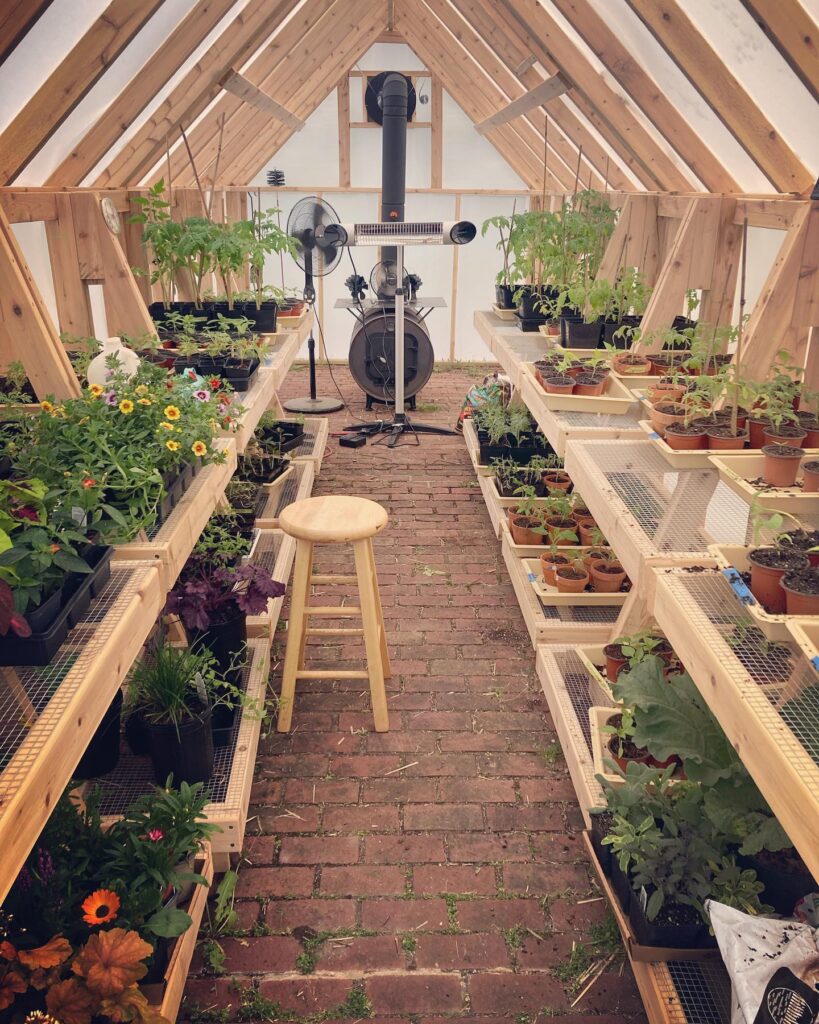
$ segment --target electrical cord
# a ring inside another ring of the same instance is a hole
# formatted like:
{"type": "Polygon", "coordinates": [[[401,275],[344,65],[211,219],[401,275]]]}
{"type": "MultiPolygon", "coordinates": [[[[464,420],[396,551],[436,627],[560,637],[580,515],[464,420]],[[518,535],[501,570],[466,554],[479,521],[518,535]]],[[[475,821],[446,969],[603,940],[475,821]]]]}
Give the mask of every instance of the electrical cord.
{"type": "MultiPolygon", "coordinates": [[[[361,324],[368,347],[374,356],[374,363],[381,379],[381,383],[384,394],[388,401],[392,398],[393,408],[395,407],[395,394],[390,395],[389,378],[382,370],[381,361],[388,368],[389,364],[385,344],[385,331],[381,336],[381,353],[380,362],[374,351],[373,345],[367,330],[364,307],[361,298],[357,295],[356,299],[361,315],[361,324]]],[[[348,246],[347,251],[355,275],[359,277],[353,258],[351,250],[348,246]]],[[[382,315],[386,318],[386,302],[381,299],[381,307],[382,315]]],[[[395,354],[392,361],[395,362],[395,354]]]]}
{"type": "Polygon", "coordinates": [[[321,347],[323,351],[326,364],[333,384],[347,412],[352,418],[361,423],[367,423],[368,421],[353,413],[352,408],[350,403],[343,393],[334,375],[331,362],[330,362],[321,322],[316,308],[315,301],[311,305],[320,337],[321,347]]]}

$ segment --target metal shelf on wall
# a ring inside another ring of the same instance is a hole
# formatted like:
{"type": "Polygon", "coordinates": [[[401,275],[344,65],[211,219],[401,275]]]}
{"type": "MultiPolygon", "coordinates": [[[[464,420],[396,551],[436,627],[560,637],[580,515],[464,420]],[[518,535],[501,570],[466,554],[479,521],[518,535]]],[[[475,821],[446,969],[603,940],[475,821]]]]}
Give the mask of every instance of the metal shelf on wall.
{"type": "Polygon", "coordinates": [[[819,878],[819,673],[796,642],[770,643],[737,600],[727,579],[718,571],[687,572],[678,568],[653,568],[656,579],[653,614],[672,645],[681,654],[684,664],[733,746],[812,873],[819,878]]]}
{"type": "Polygon", "coordinates": [[[73,628],[48,667],[0,668],[0,747],[3,761],[0,776],[0,901],[6,895],[104,715],[160,613],[165,598],[157,565],[149,563],[131,562],[113,565],[110,579],[79,624],[73,628]]]}

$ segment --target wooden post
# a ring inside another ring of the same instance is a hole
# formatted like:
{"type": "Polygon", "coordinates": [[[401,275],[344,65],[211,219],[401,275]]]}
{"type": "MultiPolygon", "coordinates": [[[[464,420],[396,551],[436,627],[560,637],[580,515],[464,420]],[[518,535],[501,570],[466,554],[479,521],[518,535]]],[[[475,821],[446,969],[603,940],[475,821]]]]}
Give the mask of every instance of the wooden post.
{"type": "Polygon", "coordinates": [[[5,364],[15,359],[20,360],[39,399],[53,393],[59,400],[80,395],[79,383],[23,256],[4,211],[0,208],[0,360],[5,364]]]}
{"type": "Polygon", "coordinates": [[[98,238],[103,256],[105,271],[103,285],[104,300],[109,332],[113,335],[127,334],[133,337],[156,334],[156,327],[148,312],[147,307],[118,236],[109,228],[103,217],[99,197],[95,196],[98,238]]]}
{"type": "Polygon", "coordinates": [[[432,188],[442,188],[443,168],[443,90],[439,77],[434,75],[431,80],[431,172],[430,183],[432,188]]]}
{"type": "MultiPolygon", "coordinates": [[[[155,300],[154,289],[150,282],[150,260],[147,250],[142,241],[144,226],[140,223],[131,223],[131,217],[140,212],[140,207],[134,201],[134,197],[147,195],[147,190],[129,190],[129,213],[125,215],[122,234],[123,245],[129,264],[132,268],[139,268],[144,272],[135,276],[137,286],[144,301],[148,304],[155,300]]],[[[160,300],[161,296],[157,294],[156,299],[160,300]]]]}
{"type": "Polygon", "coordinates": [[[735,223],[736,207],[736,199],[726,197],[721,200],[720,217],[710,287],[704,289],[698,318],[704,323],[714,326],[730,325],[732,320],[742,245],[742,226],[735,223]]]}
{"type": "Polygon", "coordinates": [[[86,285],[81,274],[71,199],[68,193],[57,193],[54,197],[57,209],[57,219],[45,221],[45,228],[60,330],[75,337],[92,337],[94,332],[89,299],[86,285]]]}
{"type": "Polygon", "coordinates": [[[339,187],[350,187],[351,183],[350,156],[350,101],[349,78],[346,72],[339,82],[337,88],[339,148],[339,187]]]}

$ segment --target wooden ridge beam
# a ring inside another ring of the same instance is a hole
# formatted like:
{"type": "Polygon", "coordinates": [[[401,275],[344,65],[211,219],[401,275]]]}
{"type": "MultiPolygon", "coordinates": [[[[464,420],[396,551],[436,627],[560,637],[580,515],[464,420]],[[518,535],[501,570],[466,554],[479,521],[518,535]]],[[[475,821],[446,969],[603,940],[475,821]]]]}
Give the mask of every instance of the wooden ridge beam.
{"type": "Polygon", "coordinates": [[[553,0],[554,5],[572,26],[640,109],[710,191],[740,191],[740,185],[714,155],[618,37],[616,33],[589,3],[578,0],[553,0]]]}
{"type": "MultiPolygon", "coordinates": [[[[517,78],[526,89],[543,81],[543,76],[531,67],[536,58],[508,25],[496,16],[491,0],[451,0],[473,32],[481,37],[481,45],[486,46],[482,40],[491,39],[491,52],[501,59],[509,72],[517,78]]],[[[577,146],[583,146],[584,163],[580,168],[580,177],[588,183],[588,168],[591,164],[604,179],[607,171],[608,185],[633,191],[635,186],[608,154],[597,138],[563,101],[558,100],[550,104],[549,116],[570,141],[571,154],[564,157],[573,177],[577,162],[577,146]]],[[[656,188],[657,182],[646,176],[646,172],[620,140],[610,138],[603,129],[596,125],[601,134],[621,162],[629,168],[643,187],[656,188]]],[[[541,61],[548,74],[556,74],[558,69],[552,59],[541,61]]],[[[571,98],[583,113],[583,98],[575,93],[571,98]]]]}
{"type": "Polygon", "coordinates": [[[134,77],[104,111],[46,180],[47,185],[79,185],[114,146],[120,137],[130,126],[233,6],[236,0],[198,0],[194,6],[134,77]]]}
{"type": "MultiPolygon", "coordinates": [[[[507,95],[516,95],[539,84],[543,79],[542,75],[528,64],[523,48],[514,36],[505,34],[503,25],[494,22],[494,12],[477,0],[456,0],[441,5],[440,0],[427,0],[428,4],[489,76],[494,79],[507,95]],[[485,42],[491,38],[491,47],[485,42]]],[[[547,108],[550,120],[549,133],[549,146],[564,163],[572,181],[576,170],[578,147],[582,146],[581,178],[587,183],[592,170],[604,185],[607,165],[609,170],[608,182],[618,188],[633,189],[631,181],[625,176],[617,163],[610,161],[605,149],[574,113],[561,100],[550,102],[547,108]]]]}
{"type": "Polygon", "coordinates": [[[8,1],[0,10],[0,64],[2,64],[21,40],[28,33],[39,18],[50,5],[53,0],[17,0],[13,2],[8,1]]]}
{"type": "Polygon", "coordinates": [[[819,102],[819,27],[799,0],[742,0],[743,5],[749,12],[762,30],[817,102],[819,102]]]}
{"type": "Polygon", "coordinates": [[[586,56],[538,0],[500,0],[503,10],[516,21],[522,38],[541,62],[552,59],[573,84],[573,100],[576,91],[584,96],[599,118],[605,121],[613,132],[623,140],[622,149],[629,149],[663,190],[687,190],[693,188],[693,183],[655,140],[635,115],[630,102],[611,87],[604,76],[596,71],[586,56]]]}
{"type": "Polygon", "coordinates": [[[9,184],[37,153],[159,7],[163,0],[111,0],[107,7],[0,135],[0,184],[9,184]]]}
{"type": "Polygon", "coordinates": [[[803,193],[813,185],[814,179],[721,58],[687,15],[676,0],[627,0],[629,5],[652,33],[710,106],[726,127],[773,184],[781,191],[803,193]]]}
{"type": "Polygon", "coordinates": [[[122,148],[94,181],[94,186],[138,185],[164,153],[168,139],[176,136],[180,124],[187,127],[220,92],[219,79],[233,64],[240,66],[256,52],[267,37],[277,29],[293,8],[290,0],[280,0],[272,6],[268,0],[250,0],[196,64],[191,68],[135,134],[122,148]]]}
{"type": "Polygon", "coordinates": [[[300,119],[235,70],[231,70],[220,82],[223,89],[273,118],[286,125],[297,132],[303,129],[304,121],[300,119]]]}
{"type": "Polygon", "coordinates": [[[505,123],[517,117],[541,106],[566,92],[569,87],[568,83],[559,73],[545,80],[518,98],[512,101],[506,106],[475,126],[478,133],[483,134],[491,127],[505,123]]]}

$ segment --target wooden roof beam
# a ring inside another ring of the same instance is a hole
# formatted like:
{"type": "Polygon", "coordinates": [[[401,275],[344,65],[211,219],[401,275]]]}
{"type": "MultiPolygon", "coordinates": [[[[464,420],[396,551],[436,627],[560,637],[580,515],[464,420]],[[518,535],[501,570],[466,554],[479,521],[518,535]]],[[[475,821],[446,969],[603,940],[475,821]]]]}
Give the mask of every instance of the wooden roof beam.
{"type": "Polygon", "coordinates": [[[13,3],[7,2],[0,11],[0,65],[4,61],[50,5],[53,0],[17,0],[13,3]]]}
{"type": "Polygon", "coordinates": [[[479,134],[484,134],[489,128],[509,121],[543,105],[566,92],[569,86],[566,80],[558,74],[547,79],[515,100],[511,101],[508,105],[475,126],[479,134]]]}
{"type": "Polygon", "coordinates": [[[79,185],[136,119],[234,5],[235,0],[198,0],[157,50],[145,63],[134,77],[116,97],[46,180],[47,185],[79,185]]]}
{"type": "Polygon", "coordinates": [[[0,135],[0,184],[9,184],[38,152],[158,8],[163,0],[111,0],[107,7],[0,135]]]}
{"type": "Polygon", "coordinates": [[[219,79],[232,65],[242,66],[258,49],[261,42],[276,30],[292,9],[291,0],[280,0],[271,7],[270,0],[251,0],[248,4],[231,22],[222,34],[185,75],[136,133],[122,148],[94,181],[95,186],[137,185],[145,177],[165,151],[166,140],[177,133],[180,125],[188,126],[220,92],[219,79]]]}
{"type": "Polygon", "coordinates": [[[694,184],[655,140],[635,115],[630,102],[611,87],[604,76],[597,72],[584,52],[579,48],[538,0],[500,0],[503,9],[516,20],[521,37],[541,61],[552,59],[564,75],[568,77],[577,91],[586,97],[597,113],[623,141],[623,148],[630,150],[662,188],[670,191],[691,189],[694,184]]]}
{"type": "Polygon", "coordinates": [[[781,191],[802,193],[813,185],[813,177],[777,132],[742,85],[675,0],[627,0],[629,5],[661,44],[733,135],[773,184],[781,191]]]}
{"type": "Polygon", "coordinates": [[[297,117],[235,70],[231,70],[221,83],[224,89],[273,118],[288,126],[295,131],[300,131],[304,126],[304,121],[297,117]]]}
{"type": "Polygon", "coordinates": [[[819,102],[819,28],[799,0],[741,0],[744,6],[817,102],[819,102]]]}
{"type": "Polygon", "coordinates": [[[676,151],[710,191],[740,191],[740,185],[716,157],[625,46],[611,27],[594,9],[589,3],[578,0],[552,0],[553,4],[567,20],[659,132],[676,151]]]}

